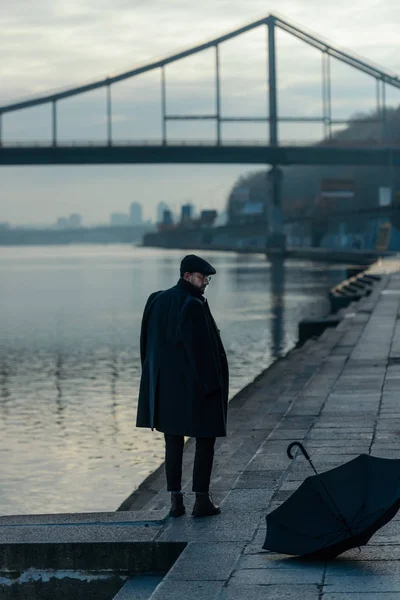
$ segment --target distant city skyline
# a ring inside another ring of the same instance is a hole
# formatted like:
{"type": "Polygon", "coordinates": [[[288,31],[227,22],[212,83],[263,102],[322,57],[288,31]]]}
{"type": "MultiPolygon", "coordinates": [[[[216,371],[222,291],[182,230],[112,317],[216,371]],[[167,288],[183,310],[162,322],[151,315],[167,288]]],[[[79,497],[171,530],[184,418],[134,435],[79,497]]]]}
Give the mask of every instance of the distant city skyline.
{"type": "MultiPolygon", "coordinates": [[[[6,227],[49,228],[63,229],[96,226],[112,226],[131,225],[135,226],[162,223],[165,209],[170,212],[174,222],[179,222],[182,218],[183,207],[191,206],[191,217],[195,218],[199,216],[200,212],[195,204],[186,202],[178,206],[173,205],[160,201],[156,207],[153,218],[143,219],[143,205],[138,202],[132,202],[127,208],[126,212],[113,212],[109,214],[108,221],[88,224],[83,222],[82,215],[78,213],[73,213],[69,215],[64,215],[58,216],[55,222],[44,222],[32,224],[26,223],[17,224],[7,221],[0,222],[0,227],[6,227]]],[[[217,211],[220,222],[225,222],[225,210],[217,211]]]]}
{"type": "MultiPolygon", "coordinates": [[[[196,44],[275,11],[337,44],[400,75],[400,56],[397,38],[398,0],[338,0],[326,10],[322,10],[320,0],[272,0],[267,6],[256,0],[227,0],[195,2],[176,0],[164,3],[159,0],[116,0],[111,4],[100,0],[96,3],[85,0],[54,1],[3,0],[0,21],[2,32],[2,49],[0,57],[1,103],[109,75],[196,44]]],[[[249,165],[147,165],[107,166],[101,167],[84,166],[46,167],[1,167],[0,223],[25,224],[54,223],[59,216],[80,213],[86,225],[107,223],[112,212],[125,212],[127,203],[137,201],[143,203],[143,220],[153,219],[158,201],[163,200],[177,213],[179,205],[192,201],[199,210],[213,208],[223,211],[230,191],[239,176],[260,167],[249,165]]],[[[267,109],[265,28],[261,28],[221,47],[221,102],[223,114],[233,116],[249,113],[263,116],[267,109]]],[[[279,114],[321,115],[321,65],[319,53],[283,32],[278,32],[279,114]]],[[[113,86],[113,136],[117,142],[125,139],[159,140],[161,135],[160,77],[158,71],[113,86]]],[[[213,52],[207,51],[167,67],[167,106],[171,113],[208,113],[216,107],[213,52]]],[[[100,90],[58,103],[59,140],[104,140],[106,132],[105,91],[100,90]]],[[[335,118],[347,118],[356,112],[372,110],[375,106],[376,92],[373,80],[332,59],[332,103],[335,118]]],[[[44,106],[3,115],[2,128],[5,142],[49,140],[51,135],[51,106],[44,106]]],[[[206,122],[168,123],[168,135],[172,140],[215,139],[215,123],[206,122]]],[[[242,124],[223,124],[223,140],[266,140],[267,124],[242,124]]],[[[322,125],[282,124],[279,129],[282,139],[316,140],[322,135],[322,125]]],[[[400,104],[400,93],[387,87],[388,105],[400,104]]]]}

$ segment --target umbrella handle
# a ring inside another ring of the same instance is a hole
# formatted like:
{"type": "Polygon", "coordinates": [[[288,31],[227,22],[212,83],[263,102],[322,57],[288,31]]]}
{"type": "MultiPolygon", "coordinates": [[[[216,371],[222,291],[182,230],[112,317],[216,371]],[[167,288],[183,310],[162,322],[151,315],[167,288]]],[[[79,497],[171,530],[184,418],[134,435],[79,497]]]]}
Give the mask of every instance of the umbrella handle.
{"type": "Polygon", "coordinates": [[[310,457],[308,453],[304,447],[303,444],[297,441],[294,441],[288,446],[287,450],[287,454],[290,459],[293,459],[294,457],[292,453],[292,449],[297,446],[303,454],[308,461],[311,462],[310,457]]]}

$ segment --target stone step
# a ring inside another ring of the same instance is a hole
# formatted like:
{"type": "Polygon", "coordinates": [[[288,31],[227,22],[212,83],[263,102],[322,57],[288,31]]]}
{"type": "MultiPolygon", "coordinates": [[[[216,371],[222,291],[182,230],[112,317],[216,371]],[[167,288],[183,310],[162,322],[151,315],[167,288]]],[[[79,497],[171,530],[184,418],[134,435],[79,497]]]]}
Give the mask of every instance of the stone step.
{"type": "Polygon", "coordinates": [[[148,600],[156,589],[158,585],[162,580],[162,576],[150,576],[140,576],[129,579],[112,599],[113,600],[148,600]]]}

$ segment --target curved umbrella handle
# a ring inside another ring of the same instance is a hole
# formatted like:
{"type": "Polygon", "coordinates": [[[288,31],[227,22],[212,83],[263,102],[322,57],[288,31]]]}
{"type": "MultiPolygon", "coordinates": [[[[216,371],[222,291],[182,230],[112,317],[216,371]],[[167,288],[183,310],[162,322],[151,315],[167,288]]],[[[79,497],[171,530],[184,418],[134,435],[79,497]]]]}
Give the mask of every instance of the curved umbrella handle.
{"type": "Polygon", "coordinates": [[[310,461],[310,457],[303,445],[303,444],[297,441],[293,441],[288,447],[287,450],[287,454],[290,459],[293,459],[294,457],[292,453],[292,449],[297,446],[303,454],[308,461],[310,461]]]}

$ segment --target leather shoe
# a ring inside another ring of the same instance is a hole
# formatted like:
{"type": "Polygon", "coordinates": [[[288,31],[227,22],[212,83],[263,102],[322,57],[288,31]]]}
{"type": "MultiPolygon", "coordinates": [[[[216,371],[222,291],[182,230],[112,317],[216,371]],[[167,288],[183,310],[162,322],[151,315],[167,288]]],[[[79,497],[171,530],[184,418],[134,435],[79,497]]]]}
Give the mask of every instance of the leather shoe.
{"type": "Polygon", "coordinates": [[[169,514],[169,516],[176,518],[182,516],[185,512],[185,507],[183,501],[183,493],[171,493],[171,504],[169,514]]]}
{"type": "Polygon", "coordinates": [[[219,506],[215,505],[212,501],[210,493],[196,493],[196,499],[193,508],[192,512],[192,516],[197,517],[213,516],[219,514],[220,514],[221,510],[219,506]]]}

